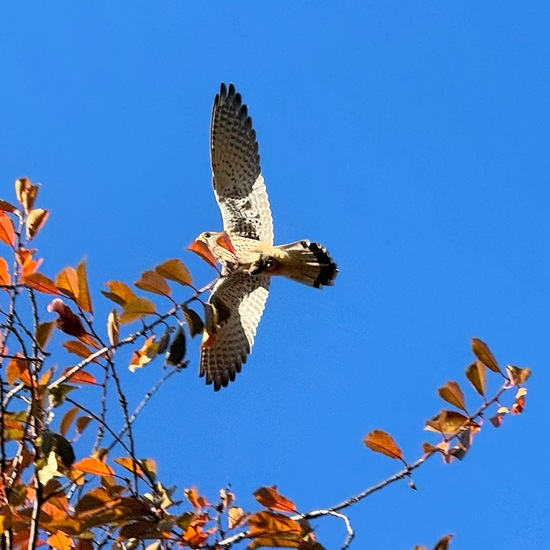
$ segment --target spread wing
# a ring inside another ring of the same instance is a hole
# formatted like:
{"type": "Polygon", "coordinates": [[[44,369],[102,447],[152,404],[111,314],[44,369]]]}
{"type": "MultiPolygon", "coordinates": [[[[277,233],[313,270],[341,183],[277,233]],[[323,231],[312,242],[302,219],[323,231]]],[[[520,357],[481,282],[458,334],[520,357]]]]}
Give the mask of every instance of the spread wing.
{"type": "Polygon", "coordinates": [[[270,207],[265,185],[261,172],[256,134],[252,126],[252,120],[248,115],[247,106],[243,105],[241,95],[236,92],[233,83],[228,88],[223,84],[214,101],[211,124],[211,160],[214,192],[222,214],[224,229],[229,234],[235,234],[273,244],[273,227],[270,207]]]}
{"type": "Polygon", "coordinates": [[[217,281],[208,302],[217,307],[223,319],[218,327],[214,344],[201,348],[200,376],[206,376],[206,384],[213,384],[216,391],[228,385],[229,381],[234,381],[236,374],[241,371],[242,366],[251,350],[259,321],[263,312],[268,295],[270,277],[261,275],[252,276],[247,273],[235,271],[217,281]]]}

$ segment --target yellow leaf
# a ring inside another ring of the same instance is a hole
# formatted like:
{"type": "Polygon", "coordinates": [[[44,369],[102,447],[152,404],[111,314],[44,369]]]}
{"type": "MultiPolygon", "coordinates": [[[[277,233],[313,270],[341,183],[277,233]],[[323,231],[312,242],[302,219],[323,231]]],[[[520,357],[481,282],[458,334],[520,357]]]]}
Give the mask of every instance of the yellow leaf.
{"type": "Polygon", "coordinates": [[[249,532],[249,537],[254,540],[248,546],[252,549],[264,546],[271,547],[292,547],[297,548],[301,541],[301,528],[299,523],[283,515],[268,511],[262,511],[252,515],[248,518],[247,522],[250,527],[249,532]]]}
{"type": "Polygon", "coordinates": [[[119,305],[124,306],[128,302],[133,301],[137,299],[137,295],[126,284],[119,281],[110,281],[105,284],[109,289],[109,291],[101,291],[105,296],[119,305]]]}
{"type": "Polygon", "coordinates": [[[385,455],[393,459],[398,459],[403,461],[402,451],[397,445],[394,439],[387,433],[381,430],[372,430],[364,439],[364,444],[371,450],[385,455]]]}
{"type": "Polygon", "coordinates": [[[472,350],[478,359],[489,369],[494,372],[502,372],[497,362],[492,353],[486,344],[481,340],[477,338],[472,338],[472,350]]]}
{"type": "Polygon", "coordinates": [[[122,313],[119,318],[119,322],[122,324],[126,324],[137,320],[145,316],[156,312],[156,308],[153,302],[145,298],[140,297],[128,302],[123,305],[122,313]]]}
{"type": "Polygon", "coordinates": [[[448,381],[445,386],[439,388],[438,391],[439,394],[442,399],[462,410],[466,411],[465,400],[464,395],[458,383],[453,381],[448,381]]]}
{"type": "Polygon", "coordinates": [[[14,227],[12,221],[4,212],[0,211],[0,240],[6,244],[13,247],[15,243],[15,232],[14,227]]]}
{"type": "Polygon", "coordinates": [[[15,183],[16,196],[18,200],[23,206],[28,214],[32,209],[39,189],[38,185],[33,185],[28,178],[19,178],[15,183]]]}
{"type": "Polygon", "coordinates": [[[235,528],[242,524],[247,517],[247,515],[241,507],[233,506],[228,509],[227,513],[228,519],[228,526],[230,530],[235,528]]]}
{"type": "Polygon", "coordinates": [[[107,330],[109,341],[112,346],[116,346],[119,342],[119,324],[118,317],[116,309],[113,309],[108,317],[107,326],[107,330]]]}
{"type": "Polygon", "coordinates": [[[178,259],[170,259],[155,267],[155,270],[158,274],[167,279],[172,280],[180,284],[189,286],[192,285],[192,277],[189,271],[182,261],[178,259]]]}
{"type": "Polygon", "coordinates": [[[133,473],[136,473],[140,477],[144,478],[144,473],[141,467],[138,462],[129,457],[122,457],[118,458],[115,458],[114,461],[116,463],[133,473]]]}
{"type": "Polygon", "coordinates": [[[57,550],[71,550],[71,548],[74,548],[74,544],[73,539],[63,532],[63,531],[59,530],[54,534],[50,535],[47,540],[48,544],[57,550]]]}
{"type": "Polygon", "coordinates": [[[90,296],[87,276],[86,267],[86,261],[84,258],[77,267],[78,289],[77,300],[77,304],[85,311],[89,313],[93,313],[92,301],[90,296]]]}
{"type": "Polygon", "coordinates": [[[254,496],[261,505],[267,508],[284,512],[296,512],[296,506],[292,501],[280,494],[275,486],[270,487],[261,487],[254,492],[254,496]]]}
{"type": "Polygon", "coordinates": [[[479,425],[475,422],[457,411],[447,410],[441,410],[433,419],[426,421],[425,429],[431,431],[439,432],[443,434],[453,435],[462,429],[469,427],[473,428],[475,432],[479,429],[479,425]]]}
{"type": "Polygon", "coordinates": [[[139,280],[134,283],[136,287],[142,290],[164,296],[170,296],[171,292],[171,289],[164,278],[156,272],[152,270],[147,270],[141,274],[139,280]]]}
{"type": "Polygon", "coordinates": [[[475,389],[481,396],[485,396],[486,384],[486,368],[484,364],[480,361],[475,361],[467,367],[466,372],[466,376],[475,389]]]}
{"type": "Polygon", "coordinates": [[[87,457],[74,464],[72,467],[82,472],[96,475],[101,476],[109,476],[114,475],[114,471],[106,464],[97,458],[87,457]]]}
{"type": "Polygon", "coordinates": [[[155,358],[157,354],[158,345],[154,342],[155,336],[153,335],[148,338],[140,350],[134,351],[129,367],[129,370],[133,372],[137,369],[143,367],[155,358]]]}
{"type": "Polygon", "coordinates": [[[29,212],[26,222],[26,234],[29,241],[33,239],[35,235],[39,232],[47,220],[49,216],[49,210],[39,209],[34,209],[29,212]]]}
{"type": "Polygon", "coordinates": [[[76,301],[78,294],[78,278],[76,270],[72,267],[69,266],[60,271],[56,278],[55,284],[58,289],[64,294],[76,301]]]}

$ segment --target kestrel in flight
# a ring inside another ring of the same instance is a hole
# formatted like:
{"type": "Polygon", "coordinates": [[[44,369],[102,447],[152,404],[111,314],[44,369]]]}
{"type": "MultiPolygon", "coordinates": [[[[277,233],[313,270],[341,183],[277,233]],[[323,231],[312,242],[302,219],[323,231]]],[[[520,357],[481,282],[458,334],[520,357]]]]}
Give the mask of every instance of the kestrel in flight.
{"type": "Polygon", "coordinates": [[[316,288],[332,285],[338,272],[337,266],[322,245],[305,240],[273,247],[273,227],[271,211],[261,170],[256,135],[246,106],[232,84],[222,86],[214,101],[211,122],[211,161],[214,191],[223,219],[224,232],[204,232],[188,247],[216,268],[218,262],[222,267],[221,276],[214,286],[208,302],[215,313],[214,332],[201,347],[200,376],[206,376],[206,384],[213,384],[216,391],[233,381],[250,354],[257,328],[267,300],[271,276],[279,275],[316,288]]]}

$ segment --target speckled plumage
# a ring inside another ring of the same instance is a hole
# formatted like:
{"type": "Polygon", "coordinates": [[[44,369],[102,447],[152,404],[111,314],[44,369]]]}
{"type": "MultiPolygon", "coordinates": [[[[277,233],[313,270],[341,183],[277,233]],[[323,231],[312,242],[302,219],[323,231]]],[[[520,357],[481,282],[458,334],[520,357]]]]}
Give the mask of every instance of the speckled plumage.
{"type": "Polygon", "coordinates": [[[219,262],[222,266],[222,276],[215,285],[208,302],[220,315],[211,335],[201,347],[200,375],[217,390],[233,381],[250,354],[257,328],[267,300],[271,276],[278,275],[318,288],[333,284],[338,268],[324,247],[306,240],[279,246],[273,246],[273,223],[267,192],[261,172],[257,139],[247,109],[232,83],[227,87],[223,84],[214,101],[211,123],[211,158],[214,192],[222,214],[224,232],[202,233],[194,243],[201,245],[193,249],[212,264],[219,262]]]}

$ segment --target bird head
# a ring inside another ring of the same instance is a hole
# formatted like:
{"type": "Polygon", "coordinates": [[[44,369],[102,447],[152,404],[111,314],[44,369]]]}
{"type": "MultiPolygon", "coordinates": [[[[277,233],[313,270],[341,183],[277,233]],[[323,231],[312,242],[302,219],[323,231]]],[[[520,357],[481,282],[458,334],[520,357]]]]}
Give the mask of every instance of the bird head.
{"type": "Polygon", "coordinates": [[[198,236],[196,240],[189,245],[188,249],[198,254],[201,258],[214,267],[216,267],[217,259],[213,253],[219,246],[236,256],[236,252],[227,233],[223,232],[203,232],[198,236]]]}

